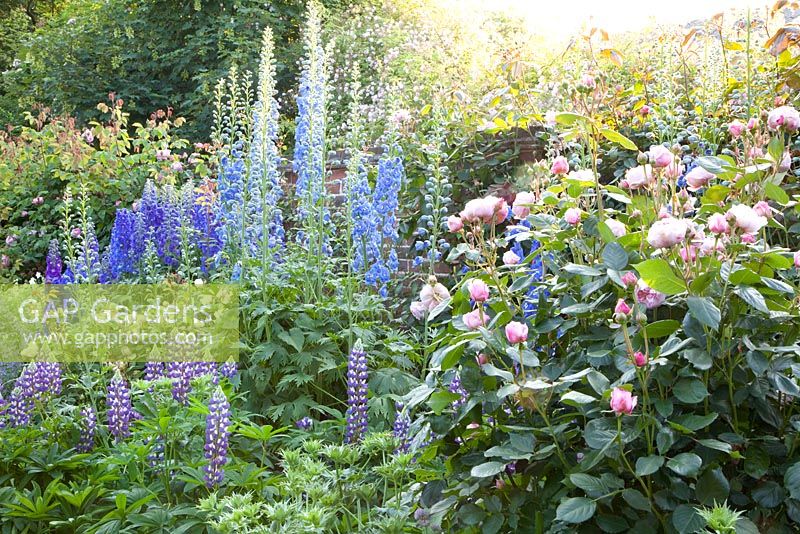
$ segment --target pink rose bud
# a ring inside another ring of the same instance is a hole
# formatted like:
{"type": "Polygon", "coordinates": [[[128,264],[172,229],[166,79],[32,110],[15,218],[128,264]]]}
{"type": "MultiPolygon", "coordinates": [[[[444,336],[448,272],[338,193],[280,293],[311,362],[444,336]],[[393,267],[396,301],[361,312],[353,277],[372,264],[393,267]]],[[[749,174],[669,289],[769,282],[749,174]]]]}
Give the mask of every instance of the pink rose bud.
{"type": "Polygon", "coordinates": [[[631,312],[631,308],[627,304],[624,299],[620,298],[617,302],[614,311],[617,314],[629,315],[631,312]]]}
{"type": "Polygon", "coordinates": [[[795,252],[793,258],[795,267],[800,268],[800,250],[795,252]]]}
{"type": "Polygon", "coordinates": [[[499,203],[496,205],[495,212],[495,221],[497,225],[503,222],[508,218],[509,208],[507,204],[504,199],[501,199],[499,203]]]}
{"type": "Polygon", "coordinates": [[[708,219],[708,228],[710,232],[717,234],[727,234],[731,231],[729,225],[725,216],[719,213],[713,213],[708,219]]]}
{"type": "Polygon", "coordinates": [[[650,111],[651,111],[649,106],[645,104],[645,105],[642,106],[638,111],[640,115],[645,116],[649,115],[650,111]]]}
{"type": "Polygon", "coordinates": [[[517,219],[525,219],[530,213],[530,206],[535,203],[536,197],[534,193],[528,192],[519,192],[516,196],[512,210],[512,212],[517,219]]]}
{"type": "Polygon", "coordinates": [[[684,262],[690,263],[696,259],[697,249],[694,245],[688,245],[681,247],[680,251],[680,255],[684,262]]]}
{"type": "Polygon", "coordinates": [[[575,226],[579,224],[581,220],[581,210],[574,208],[570,208],[566,210],[564,215],[564,219],[569,225],[575,226]]]}
{"type": "Polygon", "coordinates": [[[647,362],[647,357],[640,351],[636,351],[638,352],[635,352],[633,357],[634,363],[637,367],[643,367],[647,362]]]}
{"type": "Polygon", "coordinates": [[[551,172],[556,175],[563,175],[569,173],[569,165],[567,159],[563,156],[557,156],[553,161],[551,168],[551,172]]]}
{"type": "Polygon", "coordinates": [[[521,259],[517,254],[510,250],[505,252],[502,259],[504,264],[508,266],[515,265],[519,263],[521,259]]]}
{"type": "Polygon", "coordinates": [[[465,325],[471,330],[475,330],[485,325],[488,321],[488,316],[485,312],[484,314],[480,309],[476,309],[472,311],[463,315],[462,319],[465,325]]]}
{"type": "Polygon", "coordinates": [[[488,355],[481,353],[476,356],[476,363],[480,366],[487,364],[489,362],[489,358],[488,355]]]}
{"type": "Polygon", "coordinates": [[[28,217],[29,213],[27,210],[23,210],[21,213],[21,215],[23,218],[28,217]]]}
{"type": "Polygon", "coordinates": [[[670,150],[662,145],[654,145],[650,147],[649,156],[650,161],[655,168],[664,168],[669,166],[674,161],[675,157],[670,150]]]}
{"type": "Polygon", "coordinates": [[[778,172],[787,172],[791,167],[791,156],[789,152],[785,152],[781,161],[778,165],[778,172]]]}
{"type": "Polygon", "coordinates": [[[747,124],[747,128],[748,130],[752,130],[756,128],[758,124],[758,120],[755,118],[750,118],[747,124]]]}
{"type": "Polygon", "coordinates": [[[746,126],[741,121],[735,120],[728,125],[728,130],[730,134],[733,138],[739,138],[742,134],[746,126]]]}
{"type": "Polygon", "coordinates": [[[462,230],[463,226],[463,222],[461,218],[454,215],[450,215],[447,220],[447,225],[450,232],[458,232],[462,230]]]}
{"type": "Polygon", "coordinates": [[[505,326],[505,334],[509,343],[514,344],[524,343],[527,339],[528,333],[528,325],[516,321],[512,321],[505,326]]]}
{"type": "Polygon", "coordinates": [[[638,397],[632,395],[629,391],[619,388],[614,388],[611,395],[610,404],[611,408],[617,416],[625,414],[630,415],[637,404],[638,397]]]}
{"type": "Polygon", "coordinates": [[[605,222],[608,227],[611,231],[614,236],[619,238],[627,234],[627,229],[625,225],[621,222],[614,219],[607,219],[605,222]]]}
{"type": "Polygon", "coordinates": [[[636,276],[633,272],[629,271],[622,275],[621,279],[623,283],[626,287],[630,287],[635,286],[638,280],[636,276]]]}
{"type": "Polygon", "coordinates": [[[772,217],[772,210],[769,205],[766,201],[759,201],[753,206],[753,210],[759,215],[768,219],[772,217]]]}
{"type": "Polygon", "coordinates": [[[421,320],[424,316],[426,311],[427,311],[425,305],[420,301],[413,301],[410,306],[410,310],[412,314],[417,320],[421,320]]]}
{"type": "Polygon", "coordinates": [[[489,297],[490,290],[488,285],[483,281],[479,279],[474,279],[469,285],[469,290],[470,298],[476,302],[482,302],[486,301],[489,297]]]}

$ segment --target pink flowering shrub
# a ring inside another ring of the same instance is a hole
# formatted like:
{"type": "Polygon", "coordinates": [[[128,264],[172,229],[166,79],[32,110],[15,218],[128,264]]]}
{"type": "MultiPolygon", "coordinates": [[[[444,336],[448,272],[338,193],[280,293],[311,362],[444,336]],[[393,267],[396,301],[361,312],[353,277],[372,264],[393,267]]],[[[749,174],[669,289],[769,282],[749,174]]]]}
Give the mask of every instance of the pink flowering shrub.
{"type": "MultiPolygon", "coordinates": [[[[437,325],[428,380],[411,394],[411,406],[428,407],[431,430],[440,437],[436,450],[448,458],[448,485],[440,508],[458,510],[448,516],[454,529],[462,515],[497,498],[520,503],[512,509],[560,533],[585,523],[587,532],[622,532],[644,528],[664,532],[688,532],[703,526],[695,509],[726,501],[748,514],[747,524],[786,524],[800,520],[800,416],[796,413],[800,324],[797,240],[786,230],[799,227],[786,169],[778,165],[795,132],[795,111],[780,108],[769,113],[768,130],[756,131],[741,121],[729,125],[734,148],[726,155],[685,154],[683,150],[652,146],[634,166],[610,179],[591,167],[567,172],[561,156],[544,166],[554,173],[546,184],[531,183],[510,208],[494,195],[467,200],[455,234],[459,239],[446,260],[465,264],[465,274],[455,280],[431,321],[437,325]],[[454,376],[465,393],[448,390],[454,376]]],[[[567,114],[555,118],[572,132],[599,127],[591,118],[567,114]]],[[[618,133],[606,137],[626,148],[632,143],[618,133]]],[[[594,90],[595,78],[585,77],[583,91],[594,90]]]]}

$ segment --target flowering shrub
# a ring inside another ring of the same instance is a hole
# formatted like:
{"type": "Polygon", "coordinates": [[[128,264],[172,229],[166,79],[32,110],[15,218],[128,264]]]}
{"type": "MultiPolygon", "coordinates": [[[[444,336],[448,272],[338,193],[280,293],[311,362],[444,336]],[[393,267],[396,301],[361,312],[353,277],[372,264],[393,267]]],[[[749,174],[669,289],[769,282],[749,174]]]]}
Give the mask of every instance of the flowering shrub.
{"type": "MultiPolygon", "coordinates": [[[[469,269],[431,312],[441,324],[426,383],[410,394],[410,405],[420,408],[426,400],[438,451],[448,457],[448,487],[430,513],[451,530],[478,524],[493,530],[533,524],[559,532],[590,521],[600,531],[617,532],[660,523],[662,531],[694,532],[705,524],[698,510],[727,502],[744,512],[736,529],[786,528],[797,520],[797,420],[792,407],[800,391],[792,355],[797,349],[798,242],[785,232],[798,218],[782,182],[790,181],[784,151],[795,136],[794,109],[776,108],[765,128],[753,127],[745,134],[734,129],[733,156],[694,155],[692,171],[684,172],[676,153],[657,145],[639,156],[639,166],[627,172],[620,187],[600,184],[592,170],[580,170],[518,194],[512,206],[493,195],[471,200],[448,226],[461,239],[448,258],[463,261],[469,269]],[[457,377],[464,393],[454,393],[451,376],[457,377]]],[[[587,117],[564,114],[556,118],[576,129],[598,127],[587,117]]],[[[631,142],[610,130],[603,135],[626,146],[631,142]]]]}

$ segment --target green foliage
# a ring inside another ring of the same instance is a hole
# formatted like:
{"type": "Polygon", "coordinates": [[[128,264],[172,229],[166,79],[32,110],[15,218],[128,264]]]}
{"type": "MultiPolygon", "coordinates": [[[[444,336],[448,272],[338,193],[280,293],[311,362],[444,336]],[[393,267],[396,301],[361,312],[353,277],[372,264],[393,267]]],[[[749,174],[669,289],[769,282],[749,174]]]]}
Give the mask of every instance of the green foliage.
{"type": "Polygon", "coordinates": [[[149,178],[175,184],[208,176],[210,172],[204,155],[198,153],[186,154],[192,147],[187,140],[174,136],[174,129],[182,125],[184,120],[163,111],[155,113],[146,122],[130,124],[121,102],[113,98],[107,104],[99,103],[96,110],[105,118],[100,122],[92,121],[86,129],[80,129],[72,117],[53,116],[44,108],[36,114],[27,114],[28,125],[19,129],[16,135],[0,133],[0,220],[3,239],[14,235],[14,244],[0,244],[0,251],[10,259],[10,267],[2,272],[3,279],[11,281],[32,277],[36,271],[42,272],[49,242],[73,229],[63,219],[65,197],[68,190],[74,195],[85,191],[88,210],[95,222],[101,243],[107,242],[118,205],[127,206],[140,197],[144,183],[149,178]],[[155,153],[160,150],[172,151],[174,155],[159,159],[155,153]],[[183,161],[179,171],[171,166],[175,161],[183,161]]]}

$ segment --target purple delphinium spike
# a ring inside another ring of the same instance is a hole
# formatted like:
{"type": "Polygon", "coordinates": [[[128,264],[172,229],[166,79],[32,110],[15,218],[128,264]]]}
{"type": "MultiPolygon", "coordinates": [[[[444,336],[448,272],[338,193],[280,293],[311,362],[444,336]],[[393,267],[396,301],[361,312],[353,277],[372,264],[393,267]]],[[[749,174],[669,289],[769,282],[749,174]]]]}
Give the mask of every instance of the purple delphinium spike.
{"type": "Polygon", "coordinates": [[[295,421],[295,425],[298,429],[305,430],[309,430],[313,425],[313,421],[307,416],[295,421]]]}
{"type": "Polygon", "coordinates": [[[63,269],[63,263],[60,254],[58,241],[54,239],[50,241],[46,261],[45,281],[49,284],[58,284],[61,280],[63,269]]]}
{"type": "Polygon", "coordinates": [[[459,394],[461,398],[453,401],[451,405],[453,409],[458,409],[466,403],[468,394],[466,390],[463,387],[459,375],[455,375],[452,379],[450,383],[448,388],[451,393],[459,394]]]}
{"type": "Polygon", "coordinates": [[[368,371],[366,353],[363,349],[361,340],[357,340],[350,353],[348,361],[347,381],[348,407],[346,414],[346,421],[345,442],[350,443],[358,443],[366,433],[368,424],[367,413],[368,371]]]}
{"type": "Polygon", "coordinates": [[[133,413],[131,402],[130,391],[125,381],[119,374],[115,374],[108,386],[108,391],[106,400],[108,408],[108,425],[110,434],[114,436],[116,441],[126,438],[130,435],[129,424],[133,413]]]}
{"type": "Polygon", "coordinates": [[[410,417],[403,404],[397,401],[396,406],[396,414],[393,429],[393,434],[398,442],[398,446],[395,452],[404,453],[408,451],[410,444],[409,439],[410,417]]]}
{"type": "Polygon", "coordinates": [[[221,483],[224,476],[224,466],[227,462],[228,443],[230,420],[230,404],[221,388],[217,388],[210,399],[208,407],[209,411],[206,421],[205,445],[204,450],[208,464],[204,467],[206,486],[211,488],[221,483]]]}
{"type": "Polygon", "coordinates": [[[80,412],[80,420],[81,430],[79,440],[75,450],[81,453],[88,453],[93,450],[97,423],[96,413],[93,407],[87,405],[82,408],[80,412]]]}

